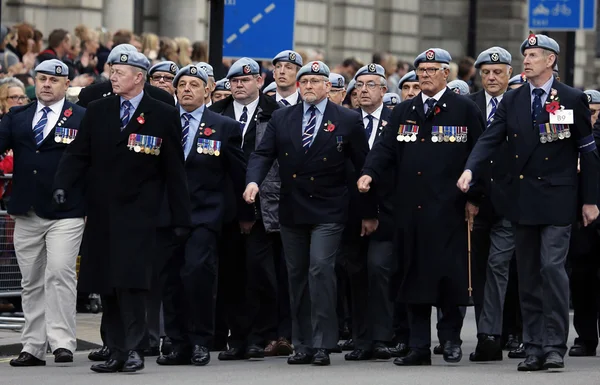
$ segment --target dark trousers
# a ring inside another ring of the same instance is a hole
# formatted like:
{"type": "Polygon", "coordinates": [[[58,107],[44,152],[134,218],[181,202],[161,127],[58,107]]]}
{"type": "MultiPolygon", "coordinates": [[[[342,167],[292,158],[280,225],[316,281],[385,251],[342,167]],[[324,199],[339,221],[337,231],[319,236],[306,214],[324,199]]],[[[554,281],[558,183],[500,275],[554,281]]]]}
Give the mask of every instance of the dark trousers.
{"type": "Polygon", "coordinates": [[[502,336],[503,340],[507,341],[509,335],[521,337],[523,332],[522,325],[523,323],[521,313],[518,290],[518,276],[516,264],[516,256],[510,261],[508,284],[504,304],[502,327],[502,336]]]}
{"type": "Polygon", "coordinates": [[[571,232],[571,226],[530,226],[517,224],[515,233],[516,245],[517,266],[519,281],[519,292],[523,322],[523,340],[527,355],[542,357],[546,354],[553,351],[564,357],[567,348],[566,344],[568,336],[569,320],[569,281],[565,266],[571,232]]]}
{"type": "Polygon", "coordinates": [[[149,346],[152,348],[158,348],[160,345],[160,338],[165,335],[163,322],[162,301],[162,287],[160,276],[163,263],[158,256],[152,274],[151,286],[146,299],[146,314],[148,330],[149,346]]]}
{"type": "Polygon", "coordinates": [[[345,256],[343,245],[347,244],[346,238],[342,237],[342,245],[336,257],[335,271],[337,287],[336,309],[338,324],[338,330],[341,335],[347,327],[352,332],[352,319],[351,291],[347,267],[347,260],[345,256]]]}
{"type": "Polygon", "coordinates": [[[101,296],[103,307],[104,335],[106,345],[111,349],[111,358],[121,360],[126,360],[128,352],[134,350],[140,352],[149,347],[147,335],[146,313],[145,300],[147,296],[147,291],[142,290],[120,289],[114,289],[112,293],[101,296]]]}
{"type": "Polygon", "coordinates": [[[394,301],[394,308],[393,325],[394,335],[393,340],[396,344],[399,343],[403,343],[408,344],[410,333],[410,329],[408,315],[408,306],[403,302],[398,299],[400,297],[396,294],[396,298],[394,301]]]}
{"type": "Polygon", "coordinates": [[[287,226],[281,226],[281,235],[286,258],[290,288],[290,302],[292,318],[292,340],[296,351],[313,355],[314,349],[334,349],[338,340],[338,333],[336,313],[336,294],[335,263],[344,225],[332,223],[330,224],[287,226]]]}
{"type": "Polygon", "coordinates": [[[246,306],[249,325],[249,334],[246,342],[264,347],[269,341],[276,340],[278,336],[278,284],[275,259],[281,256],[281,239],[279,233],[266,233],[264,226],[262,221],[256,221],[250,233],[246,238],[246,261],[247,277],[246,306]]]}
{"type": "Polygon", "coordinates": [[[490,252],[490,244],[491,246],[490,235],[494,222],[493,218],[482,217],[476,216],[473,225],[473,230],[471,234],[471,250],[472,272],[472,284],[473,292],[472,291],[476,321],[478,326],[484,301],[484,290],[486,282],[486,277],[488,266],[488,260],[490,252]]]}
{"type": "Polygon", "coordinates": [[[395,273],[397,260],[393,252],[393,241],[380,241],[365,237],[357,237],[356,242],[345,244],[341,247],[349,249],[344,253],[347,259],[348,270],[351,288],[353,336],[354,345],[356,349],[371,350],[373,342],[382,342],[387,343],[391,342],[393,335],[393,318],[394,306],[391,297],[391,277],[395,273]]]}
{"type": "Polygon", "coordinates": [[[596,349],[599,341],[600,315],[600,281],[599,277],[600,263],[600,237],[596,226],[583,227],[574,225],[572,235],[569,259],[571,270],[570,286],[571,290],[573,310],[573,324],[578,336],[574,342],[592,350],[596,349]]]}
{"type": "Polygon", "coordinates": [[[277,276],[277,297],[278,319],[277,336],[282,337],[291,342],[292,336],[292,327],[289,292],[289,283],[286,264],[280,234],[277,234],[278,247],[273,248],[276,250],[275,259],[275,269],[277,276]]]}
{"type": "MultiPolygon", "coordinates": [[[[420,353],[430,354],[431,340],[431,322],[432,306],[429,304],[408,304],[408,313],[410,333],[409,342],[409,347],[413,350],[420,353]]],[[[442,304],[440,308],[443,314],[439,322],[443,324],[438,326],[438,334],[440,341],[444,342],[449,341],[458,344],[462,344],[460,337],[464,317],[459,306],[442,304]]]]}
{"type": "Polygon", "coordinates": [[[245,348],[249,327],[246,305],[246,282],[247,277],[246,264],[246,245],[237,220],[224,224],[218,243],[219,257],[217,306],[218,310],[216,340],[221,343],[226,339],[229,348],[245,348]]]}
{"type": "Polygon", "coordinates": [[[217,255],[217,236],[216,232],[203,226],[194,228],[185,244],[175,246],[172,256],[165,265],[162,271],[164,285],[164,303],[170,318],[165,324],[166,332],[175,347],[190,347],[196,345],[208,347],[212,347],[214,339],[218,260],[217,255]]]}

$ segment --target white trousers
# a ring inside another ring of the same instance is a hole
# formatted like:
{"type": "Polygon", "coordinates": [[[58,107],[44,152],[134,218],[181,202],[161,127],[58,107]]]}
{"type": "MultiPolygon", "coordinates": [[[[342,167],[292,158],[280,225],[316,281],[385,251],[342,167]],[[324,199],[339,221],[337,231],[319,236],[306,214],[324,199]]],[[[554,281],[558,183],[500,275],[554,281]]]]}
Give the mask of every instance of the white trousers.
{"type": "Polygon", "coordinates": [[[27,352],[40,359],[44,359],[48,343],[53,351],[61,347],[74,352],[76,348],[76,261],[79,251],[85,223],[83,218],[75,218],[52,220],[40,218],[32,210],[26,216],[15,216],[14,245],[18,263],[22,276],[22,304],[25,321],[21,339],[23,346],[22,352],[27,352]]]}

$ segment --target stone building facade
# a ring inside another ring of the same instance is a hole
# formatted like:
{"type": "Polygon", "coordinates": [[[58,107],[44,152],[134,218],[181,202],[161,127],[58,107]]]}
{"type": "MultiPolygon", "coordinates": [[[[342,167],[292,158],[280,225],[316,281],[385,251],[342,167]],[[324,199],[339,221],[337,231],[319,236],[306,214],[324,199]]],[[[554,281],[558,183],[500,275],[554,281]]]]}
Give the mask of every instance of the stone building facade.
{"type": "MultiPolygon", "coordinates": [[[[515,71],[521,72],[519,46],[528,33],[527,25],[527,0],[296,0],[295,49],[318,49],[324,52],[329,63],[337,63],[352,55],[365,62],[369,61],[373,52],[389,51],[400,59],[411,60],[420,52],[430,47],[446,48],[456,60],[468,54],[469,18],[470,4],[476,2],[475,51],[480,51],[494,45],[504,46],[513,54],[515,71]]],[[[92,27],[104,27],[110,30],[128,28],[138,32],[152,32],[166,36],[185,36],[193,40],[208,40],[210,0],[2,0],[2,23],[12,24],[22,21],[29,21],[45,33],[55,28],[73,29],[77,24],[84,23],[92,27]]],[[[574,78],[574,86],[589,87],[599,83],[600,66],[598,32],[577,32],[574,78]]],[[[566,46],[566,35],[563,31],[549,34],[558,40],[564,50],[566,46]]],[[[565,79],[564,57],[563,51],[559,63],[561,75],[565,79]]],[[[224,0],[225,3],[252,0],[224,0]]],[[[292,0],[272,0],[276,2],[292,0]]]]}

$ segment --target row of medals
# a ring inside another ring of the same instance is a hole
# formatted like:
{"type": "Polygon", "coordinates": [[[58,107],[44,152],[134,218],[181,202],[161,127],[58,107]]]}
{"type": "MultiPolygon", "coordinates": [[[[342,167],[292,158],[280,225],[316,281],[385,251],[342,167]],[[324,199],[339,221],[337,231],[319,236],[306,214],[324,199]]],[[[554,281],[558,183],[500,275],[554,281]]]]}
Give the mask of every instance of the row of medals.
{"type": "Polygon", "coordinates": [[[137,153],[138,153],[142,152],[146,154],[158,155],[160,154],[160,150],[159,148],[145,147],[138,144],[139,145],[132,146],[128,146],[130,151],[131,149],[137,153]]]}
{"type": "Polygon", "coordinates": [[[217,156],[221,155],[219,150],[214,150],[213,148],[209,148],[203,147],[199,145],[198,144],[197,151],[200,154],[205,154],[217,156]]]}
{"type": "Polygon", "coordinates": [[[450,143],[459,142],[466,142],[467,140],[467,135],[466,133],[462,133],[455,135],[445,135],[441,133],[432,133],[432,139],[431,137],[432,142],[436,143],[439,142],[452,142],[450,143]]]}
{"type": "Polygon", "coordinates": [[[557,133],[552,133],[540,134],[540,142],[543,144],[548,142],[552,142],[558,140],[562,140],[566,138],[570,138],[571,134],[569,129],[564,130],[557,133]]]}

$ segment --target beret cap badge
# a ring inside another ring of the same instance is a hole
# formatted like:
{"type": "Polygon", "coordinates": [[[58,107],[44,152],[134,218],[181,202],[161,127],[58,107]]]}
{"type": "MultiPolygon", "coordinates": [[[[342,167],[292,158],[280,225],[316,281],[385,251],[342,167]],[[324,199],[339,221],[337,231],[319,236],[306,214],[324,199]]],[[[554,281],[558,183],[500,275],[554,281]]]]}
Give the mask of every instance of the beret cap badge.
{"type": "Polygon", "coordinates": [[[498,53],[493,53],[491,54],[490,55],[490,60],[493,62],[498,62],[500,58],[498,53]]]}
{"type": "Polygon", "coordinates": [[[243,66],[243,73],[246,74],[250,74],[251,72],[251,68],[249,64],[247,64],[243,66]]]}
{"type": "Polygon", "coordinates": [[[369,63],[368,70],[370,72],[374,72],[376,71],[376,67],[375,64],[371,63],[370,65],[369,63]]]}
{"type": "Polygon", "coordinates": [[[55,68],[55,73],[59,75],[62,74],[62,66],[58,65],[55,68]]]}
{"type": "Polygon", "coordinates": [[[190,74],[192,75],[196,75],[197,73],[197,68],[192,66],[190,69],[190,74]]]}
{"type": "Polygon", "coordinates": [[[122,54],[120,57],[120,62],[127,62],[129,57],[127,54],[122,54]]]}
{"type": "Polygon", "coordinates": [[[289,60],[294,61],[296,60],[296,53],[292,52],[290,53],[289,54],[289,60]]]}
{"type": "Polygon", "coordinates": [[[428,50],[426,53],[426,59],[429,60],[434,60],[435,58],[435,52],[432,50],[428,50]]]}
{"type": "Polygon", "coordinates": [[[320,66],[318,62],[313,62],[311,68],[312,72],[319,72],[320,68],[320,66]]]}

